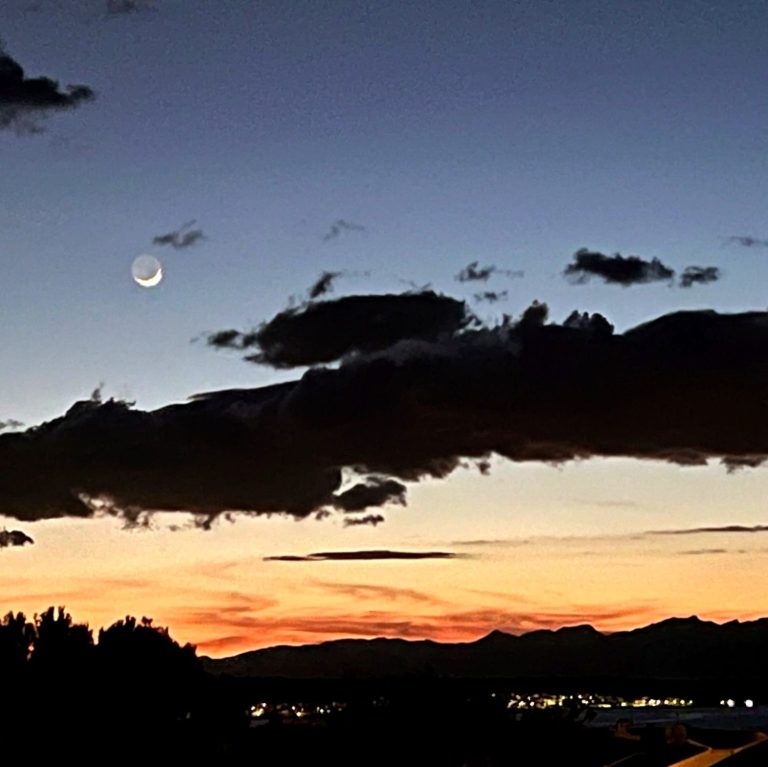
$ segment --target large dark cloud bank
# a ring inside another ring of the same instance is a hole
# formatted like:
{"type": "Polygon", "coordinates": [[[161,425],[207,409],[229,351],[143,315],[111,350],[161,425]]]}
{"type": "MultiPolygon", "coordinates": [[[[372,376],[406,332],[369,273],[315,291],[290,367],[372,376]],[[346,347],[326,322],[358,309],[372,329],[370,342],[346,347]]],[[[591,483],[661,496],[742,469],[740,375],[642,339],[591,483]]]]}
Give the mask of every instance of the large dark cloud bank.
{"type": "Polygon", "coordinates": [[[730,467],[758,465],[768,454],[768,311],[723,315],[712,311],[685,311],[666,315],[619,334],[603,316],[574,313],[562,324],[547,323],[547,306],[534,303],[516,322],[508,318],[493,328],[470,323],[464,303],[431,293],[348,297],[279,315],[253,338],[236,337],[232,344],[257,361],[282,367],[343,359],[336,367],[315,367],[291,383],[198,395],[188,402],[145,413],[119,401],[80,401],[61,417],[25,431],[0,434],[0,507],[4,515],[23,521],[114,512],[130,520],[152,511],[188,511],[212,519],[224,512],[285,513],[299,517],[335,508],[348,515],[388,503],[405,503],[405,482],[447,475],[468,459],[484,459],[493,454],[515,461],[560,462],[595,456],[622,456],[697,465],[718,457],[730,467]]]}

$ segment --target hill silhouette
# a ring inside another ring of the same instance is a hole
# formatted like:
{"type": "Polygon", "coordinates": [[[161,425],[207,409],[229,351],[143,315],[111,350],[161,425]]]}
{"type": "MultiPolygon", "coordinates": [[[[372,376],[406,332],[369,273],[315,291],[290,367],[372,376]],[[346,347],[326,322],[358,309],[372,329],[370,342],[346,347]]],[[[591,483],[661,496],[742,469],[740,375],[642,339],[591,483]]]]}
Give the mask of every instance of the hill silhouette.
{"type": "Polygon", "coordinates": [[[588,625],[530,632],[519,636],[495,631],[476,641],[465,643],[441,643],[429,640],[375,639],[344,639],[303,646],[279,646],[247,652],[223,659],[203,658],[205,668],[212,673],[246,678],[331,679],[402,677],[428,672],[439,676],[459,678],[569,678],[694,679],[701,680],[731,678],[768,680],[768,617],[746,622],[732,621],[721,625],[694,617],[672,618],[631,631],[603,633],[588,625]]]}

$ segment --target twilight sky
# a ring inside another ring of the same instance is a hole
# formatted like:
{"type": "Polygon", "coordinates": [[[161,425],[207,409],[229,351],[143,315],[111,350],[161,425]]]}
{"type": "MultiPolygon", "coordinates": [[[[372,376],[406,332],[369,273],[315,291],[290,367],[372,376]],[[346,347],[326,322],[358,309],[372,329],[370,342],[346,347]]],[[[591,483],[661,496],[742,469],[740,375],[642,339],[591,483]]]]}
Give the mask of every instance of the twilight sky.
{"type": "Polygon", "coordinates": [[[684,613],[729,620],[766,614],[766,468],[726,471],[717,458],[754,463],[768,452],[767,370],[758,352],[768,340],[768,149],[764,2],[564,1],[333,2],[5,0],[0,10],[0,258],[4,374],[0,375],[0,508],[5,526],[31,535],[34,545],[0,548],[0,608],[33,612],[55,603],[98,626],[129,613],[148,614],[205,652],[219,655],[272,643],[372,635],[472,639],[496,627],[516,631],[588,621],[612,630],[684,613]],[[209,335],[228,329],[246,333],[302,301],[323,271],[342,272],[313,304],[296,312],[303,337],[270,322],[271,337],[209,335]],[[271,360],[290,352],[302,361],[330,367],[276,393],[221,395],[182,406],[192,394],[298,381],[307,367],[246,363],[247,353],[271,360]],[[131,415],[91,403],[45,431],[25,429],[60,417],[102,383],[102,397],[136,402],[131,415]],[[131,280],[131,262],[145,252],[163,260],[164,281],[144,290],[131,280]],[[451,553],[419,559],[310,557],[305,562],[263,558],[352,551],[451,553]],[[606,341],[597,325],[559,328],[574,309],[607,318],[616,330],[606,341]],[[198,529],[184,508],[209,516],[241,508],[254,513],[198,529]],[[534,300],[547,303],[549,325],[515,321],[534,300]],[[681,323],[662,317],[683,309],[761,313],[733,319],[697,312],[681,323]],[[357,483],[380,501],[360,510],[344,492],[357,483]],[[44,76],[61,84],[33,100],[28,79],[44,76]],[[155,509],[150,529],[125,530],[123,522],[155,509]],[[390,295],[346,304],[342,296],[390,295]],[[502,300],[478,301],[475,294],[493,291],[502,300]],[[474,465],[490,455],[489,473],[474,465]]]}

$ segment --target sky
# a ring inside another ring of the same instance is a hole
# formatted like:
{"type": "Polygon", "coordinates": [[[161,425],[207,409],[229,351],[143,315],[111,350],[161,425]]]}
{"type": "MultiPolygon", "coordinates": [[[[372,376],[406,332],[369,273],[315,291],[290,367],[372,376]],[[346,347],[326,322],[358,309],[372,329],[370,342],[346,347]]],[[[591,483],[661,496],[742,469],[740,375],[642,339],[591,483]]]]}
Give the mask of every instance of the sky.
{"type": "Polygon", "coordinates": [[[3,372],[0,376],[0,522],[35,542],[0,548],[0,609],[33,612],[58,603],[96,627],[130,614],[149,615],[204,652],[219,656],[266,645],[382,635],[469,642],[496,628],[515,632],[589,622],[605,630],[626,629],[678,614],[725,620],[766,616],[766,475],[768,415],[764,398],[768,252],[768,112],[765,2],[631,1],[253,2],[234,0],[5,0],[0,8],[0,236],[3,372]],[[142,253],[161,259],[164,279],[152,289],[135,284],[130,265],[142,253]],[[519,319],[534,300],[546,304],[549,316],[519,319]],[[345,492],[357,483],[371,503],[359,509],[345,492]],[[565,322],[574,310],[588,313],[579,328],[565,322]],[[310,289],[325,272],[334,273],[311,300],[310,289]],[[192,401],[193,394],[248,389],[192,401]],[[31,93],[39,76],[57,81],[31,93]]]}

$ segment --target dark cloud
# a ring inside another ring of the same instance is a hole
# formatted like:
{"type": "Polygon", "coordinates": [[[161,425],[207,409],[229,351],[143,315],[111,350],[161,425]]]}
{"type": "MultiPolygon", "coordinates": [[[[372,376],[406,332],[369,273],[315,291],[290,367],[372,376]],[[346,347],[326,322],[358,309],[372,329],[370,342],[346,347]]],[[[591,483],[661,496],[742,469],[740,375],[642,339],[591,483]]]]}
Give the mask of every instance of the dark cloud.
{"type": "Polygon", "coordinates": [[[369,514],[362,517],[356,517],[346,518],[344,521],[344,527],[359,526],[371,526],[375,527],[379,524],[385,522],[385,517],[380,514],[369,514]]]}
{"type": "Polygon", "coordinates": [[[519,270],[514,270],[501,269],[494,265],[479,266],[479,262],[475,261],[470,263],[459,272],[454,278],[456,281],[463,282],[481,281],[486,282],[493,274],[502,274],[512,278],[524,276],[524,272],[519,270]]]}
{"type": "Polygon", "coordinates": [[[343,231],[365,231],[366,227],[362,225],[357,224],[341,219],[339,219],[333,223],[328,231],[323,238],[324,241],[328,241],[337,238],[343,231]]]}
{"type": "Polygon", "coordinates": [[[768,532],[768,525],[724,525],[720,526],[707,526],[679,529],[650,531],[650,534],[657,535],[689,535],[713,533],[749,533],[747,534],[768,532]]]}
{"type": "Polygon", "coordinates": [[[768,239],[762,239],[750,236],[731,236],[727,238],[728,242],[738,244],[745,247],[768,247],[768,239]]]}
{"type": "Polygon", "coordinates": [[[768,456],[768,311],[723,315],[712,311],[687,311],[666,315],[621,333],[593,332],[590,326],[548,324],[544,305],[534,304],[517,324],[509,320],[496,327],[465,329],[430,340],[401,340],[389,348],[347,359],[337,368],[313,368],[295,381],[261,388],[215,392],[153,411],[141,411],[115,400],[78,402],[63,416],[25,431],[0,434],[0,506],[4,515],[21,520],[118,514],[129,520],[155,511],[184,511],[212,519],[225,512],[285,513],[302,518],[335,507],[344,493],[341,480],[352,471],[382,503],[399,496],[383,491],[388,480],[403,484],[427,478],[442,479],[461,466],[496,455],[514,461],[557,463],[597,456],[660,460],[695,466],[716,458],[758,464],[768,456]]]}
{"type": "Polygon", "coordinates": [[[286,309],[254,331],[243,333],[227,330],[207,335],[207,343],[214,347],[257,351],[246,356],[246,360],[278,368],[287,368],[333,362],[350,353],[383,350],[403,340],[434,341],[444,335],[452,335],[465,327],[473,320],[464,302],[432,292],[392,295],[357,295],[286,309]]]}
{"type": "Polygon", "coordinates": [[[130,15],[156,10],[154,3],[149,0],[106,0],[106,14],[110,17],[130,15]]]}
{"type": "Polygon", "coordinates": [[[0,421],[0,432],[7,430],[17,430],[24,427],[24,423],[15,419],[8,419],[4,421],[0,421]]]}
{"type": "Polygon", "coordinates": [[[0,532],[0,548],[21,546],[34,543],[33,539],[23,532],[19,530],[8,530],[2,529],[0,532]]]}
{"type": "Polygon", "coordinates": [[[606,283],[618,284],[626,287],[631,285],[658,281],[671,281],[676,273],[656,258],[649,261],[634,255],[625,257],[617,253],[611,256],[583,248],[574,253],[574,263],[568,265],[564,271],[564,276],[573,278],[577,284],[582,284],[593,276],[601,277],[606,283]]]}
{"type": "Polygon", "coordinates": [[[505,291],[485,291],[474,294],[474,299],[479,302],[485,302],[494,303],[502,300],[506,300],[508,296],[508,291],[504,290],[505,291]]]}
{"type": "Polygon", "coordinates": [[[348,551],[322,552],[305,555],[283,555],[264,557],[264,561],[312,562],[321,561],[379,560],[411,560],[434,559],[449,559],[457,557],[456,553],[435,551],[423,552],[413,552],[382,550],[367,550],[365,551],[348,551]]]}
{"type": "Polygon", "coordinates": [[[324,271],[316,281],[312,285],[309,290],[309,298],[312,300],[316,299],[324,295],[333,290],[333,284],[336,279],[342,275],[342,272],[336,272],[324,271]]]}
{"type": "Polygon", "coordinates": [[[72,85],[61,90],[58,82],[47,77],[28,78],[22,68],[0,45],[0,129],[12,128],[21,133],[40,133],[43,129],[38,120],[51,112],[70,109],[94,98],[94,92],[90,87],[83,85],[72,85]]]}
{"type": "Polygon", "coordinates": [[[391,503],[406,505],[406,486],[399,482],[385,477],[371,477],[365,482],[357,484],[345,491],[334,496],[334,507],[347,512],[355,512],[362,511],[372,506],[378,507],[391,503]]]}
{"type": "Polygon", "coordinates": [[[193,220],[184,224],[177,230],[153,237],[153,244],[160,246],[164,246],[169,245],[175,249],[184,249],[192,246],[202,240],[206,238],[201,228],[191,229],[197,221],[193,220]]]}
{"type": "Polygon", "coordinates": [[[713,266],[707,267],[693,266],[689,266],[680,274],[679,284],[681,288],[688,288],[696,284],[705,284],[718,281],[722,276],[719,268],[713,266]]]}

